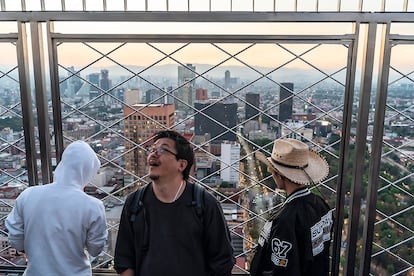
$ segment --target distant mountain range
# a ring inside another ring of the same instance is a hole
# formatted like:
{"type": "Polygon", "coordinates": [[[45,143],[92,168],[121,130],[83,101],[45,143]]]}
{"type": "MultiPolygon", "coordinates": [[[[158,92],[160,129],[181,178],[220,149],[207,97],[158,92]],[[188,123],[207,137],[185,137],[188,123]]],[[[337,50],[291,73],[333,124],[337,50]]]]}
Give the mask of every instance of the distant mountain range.
{"type": "MultiPolygon", "coordinates": [[[[232,78],[247,79],[255,79],[261,76],[261,74],[266,74],[275,69],[274,68],[262,67],[254,67],[254,69],[248,67],[236,66],[222,66],[213,68],[215,65],[203,64],[191,64],[196,67],[196,72],[210,78],[220,79],[224,79],[225,73],[228,69],[230,72],[232,78]]],[[[285,81],[286,82],[294,82],[298,80],[304,81],[313,79],[318,76],[320,77],[321,73],[315,70],[311,70],[298,68],[281,68],[276,71],[271,73],[270,77],[285,81]]],[[[141,75],[165,78],[172,78],[176,79],[178,74],[178,64],[169,64],[163,65],[155,66],[146,70],[145,66],[126,65],[125,67],[134,72],[142,72],[141,75]]],[[[128,75],[132,74],[124,68],[117,66],[110,66],[103,68],[89,67],[82,72],[82,75],[87,74],[100,72],[101,69],[108,69],[110,78],[128,75]]]]}
{"type": "MultiPolygon", "coordinates": [[[[134,74],[140,72],[140,76],[165,79],[177,79],[178,71],[178,64],[168,64],[166,65],[158,65],[147,69],[145,66],[129,65],[125,65],[125,68],[119,66],[95,67],[89,67],[83,70],[80,74],[84,77],[89,74],[94,73],[98,73],[103,69],[107,69],[109,72],[109,78],[113,79],[125,76],[130,76],[132,73],[127,70],[131,70],[134,74]]],[[[215,65],[205,64],[191,64],[196,67],[197,72],[208,78],[215,79],[224,79],[226,70],[230,71],[231,78],[237,78],[243,81],[258,79],[262,75],[259,73],[266,74],[270,72],[275,68],[265,67],[254,67],[254,69],[243,66],[221,66],[213,68],[215,65]]],[[[325,77],[322,73],[314,69],[292,68],[281,68],[269,74],[269,77],[279,82],[304,82],[302,83],[312,82],[319,80],[325,77]]],[[[0,73],[5,73],[12,69],[15,66],[2,64],[4,65],[0,65],[0,73]]],[[[344,81],[346,71],[344,70],[334,76],[337,80],[344,81]]],[[[13,70],[8,76],[18,79],[17,70],[13,70]]],[[[64,71],[60,70],[62,76],[68,75],[64,71]]],[[[356,78],[360,79],[360,75],[358,72],[356,78]]],[[[332,74],[331,70],[325,74],[332,74]]],[[[75,67],[75,71],[80,68],[75,67]]],[[[46,70],[46,75],[50,71],[46,70]]]]}

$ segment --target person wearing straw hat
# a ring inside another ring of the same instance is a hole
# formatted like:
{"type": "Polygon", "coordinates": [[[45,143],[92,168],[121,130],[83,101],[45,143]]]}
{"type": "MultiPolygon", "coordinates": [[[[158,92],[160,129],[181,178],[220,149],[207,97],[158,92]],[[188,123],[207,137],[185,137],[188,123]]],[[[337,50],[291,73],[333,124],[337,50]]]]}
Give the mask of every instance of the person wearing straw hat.
{"type": "Polygon", "coordinates": [[[282,206],[272,214],[270,220],[266,222],[261,232],[250,267],[251,276],[290,275],[322,276],[329,274],[329,251],[333,221],[332,211],[323,198],[312,193],[308,187],[324,180],[328,176],[329,166],[325,159],[311,149],[304,143],[295,139],[275,139],[271,156],[267,157],[261,152],[256,153],[256,158],[267,165],[268,170],[271,174],[278,188],[285,191],[287,196],[282,206]]]}

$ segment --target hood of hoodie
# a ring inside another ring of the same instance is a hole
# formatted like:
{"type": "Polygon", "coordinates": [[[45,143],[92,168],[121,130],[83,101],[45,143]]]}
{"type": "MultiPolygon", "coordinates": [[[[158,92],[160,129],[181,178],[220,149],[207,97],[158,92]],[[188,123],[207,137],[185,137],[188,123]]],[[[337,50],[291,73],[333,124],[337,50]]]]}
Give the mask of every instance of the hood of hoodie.
{"type": "Polygon", "coordinates": [[[98,171],[100,167],[100,162],[92,148],[85,142],[81,141],[75,141],[70,144],[64,151],[60,162],[56,168],[54,172],[54,182],[60,184],[68,186],[74,186],[82,188],[95,176],[98,171]]]}

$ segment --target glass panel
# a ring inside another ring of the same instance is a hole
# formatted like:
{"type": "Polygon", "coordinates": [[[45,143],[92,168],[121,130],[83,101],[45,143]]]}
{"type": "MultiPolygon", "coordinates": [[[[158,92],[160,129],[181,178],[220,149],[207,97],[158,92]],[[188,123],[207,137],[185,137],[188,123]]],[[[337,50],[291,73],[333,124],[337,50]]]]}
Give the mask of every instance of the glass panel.
{"type": "Polygon", "coordinates": [[[142,1],[128,0],[127,5],[128,3],[128,10],[131,11],[145,11],[145,1],[142,1]]]}
{"type": "Polygon", "coordinates": [[[274,0],[254,0],[254,10],[257,11],[273,11],[274,7],[274,0]]]}
{"type": "Polygon", "coordinates": [[[186,0],[168,0],[168,9],[171,11],[187,11],[189,10],[188,3],[190,1],[186,0]]]}
{"type": "Polygon", "coordinates": [[[231,7],[231,0],[211,0],[211,11],[230,11],[231,7]]]}
{"type": "Polygon", "coordinates": [[[61,1],[53,0],[46,0],[44,1],[45,3],[45,9],[46,11],[51,10],[60,11],[62,10],[61,1]]]}
{"type": "Polygon", "coordinates": [[[253,0],[234,0],[230,3],[232,3],[232,11],[253,11],[253,0]]]}
{"type": "Polygon", "coordinates": [[[167,9],[167,1],[165,0],[149,0],[147,1],[148,5],[148,11],[166,11],[167,9]]]}
{"type": "Polygon", "coordinates": [[[124,9],[124,1],[114,0],[106,0],[107,10],[110,11],[123,11],[124,9]]]}
{"type": "Polygon", "coordinates": [[[79,11],[83,10],[83,4],[82,0],[72,0],[70,1],[65,1],[66,11],[79,11]]]}
{"type": "Polygon", "coordinates": [[[5,0],[6,11],[20,11],[22,10],[21,1],[9,0],[5,0]]]}
{"type": "Polygon", "coordinates": [[[212,0],[190,0],[190,11],[210,11],[210,1],[212,0]]]}

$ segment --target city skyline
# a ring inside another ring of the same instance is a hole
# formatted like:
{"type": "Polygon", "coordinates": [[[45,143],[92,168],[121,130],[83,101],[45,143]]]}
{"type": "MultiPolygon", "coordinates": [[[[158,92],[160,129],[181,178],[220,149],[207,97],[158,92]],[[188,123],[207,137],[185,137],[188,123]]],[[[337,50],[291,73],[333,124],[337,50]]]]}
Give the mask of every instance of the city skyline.
{"type": "MultiPolygon", "coordinates": [[[[85,192],[101,200],[105,206],[110,237],[104,254],[92,262],[95,268],[111,270],[114,240],[117,234],[121,206],[130,192],[147,181],[145,171],[138,172],[135,163],[145,164],[144,152],[150,135],[158,128],[173,129],[185,134],[194,148],[197,166],[191,180],[204,186],[219,200],[229,226],[238,260],[236,270],[247,274],[250,252],[254,249],[262,224],[287,198],[278,190],[265,168],[258,163],[255,155],[258,151],[270,156],[274,139],[288,137],[302,140],[330,163],[330,174],[326,180],[309,188],[325,196],[338,217],[332,248],[332,274],[368,271],[374,275],[404,275],[414,271],[412,207],[414,203],[414,89],[413,72],[414,19],[410,13],[366,12],[368,0],[335,1],[283,1],[298,4],[296,12],[282,13],[280,1],[268,0],[195,0],[101,1],[95,8],[90,5],[96,0],[77,0],[79,12],[34,12],[0,13],[9,19],[15,13],[14,25],[0,20],[0,48],[3,60],[14,60],[8,68],[0,67],[0,210],[5,218],[18,194],[30,185],[42,185],[54,176],[47,171],[53,169],[66,145],[77,138],[89,143],[103,164],[96,178],[87,185],[85,192]],[[264,2],[271,10],[275,4],[278,10],[265,13],[211,12],[201,13],[181,12],[177,13],[151,12],[157,3],[184,10],[187,2],[193,9],[195,1],[210,4],[213,11],[220,4],[243,3],[247,9],[257,10],[264,2]],[[148,13],[108,12],[89,12],[104,6],[110,12],[115,2],[148,4],[148,13]],[[16,40],[18,22],[26,21],[28,64],[17,63],[17,52],[27,50],[16,40]],[[318,4],[329,3],[335,12],[301,12],[303,2],[318,4]],[[147,108],[169,104],[174,122],[167,123],[159,112],[150,114],[147,108]],[[30,30],[37,26],[43,30],[43,53],[29,40],[37,35],[30,30]],[[378,63],[383,42],[390,44],[390,52],[383,50],[385,66],[379,73],[378,63]],[[361,12],[344,12],[342,3],[362,5],[361,12]],[[46,33],[46,22],[70,18],[67,22],[56,22],[52,33],[46,33]],[[225,141],[216,141],[223,132],[235,147],[226,150],[225,141]],[[391,24],[390,36],[383,35],[383,21],[391,24]],[[120,21],[136,21],[142,18],[152,22],[131,22],[130,28],[120,21]],[[47,46],[48,35],[56,38],[54,47],[47,46]],[[12,26],[12,31],[3,33],[3,24],[12,26]],[[369,30],[375,30],[377,35],[365,37],[369,30]],[[351,26],[360,27],[358,38],[351,26]],[[28,72],[29,76],[18,76],[17,72],[28,72]],[[359,41],[358,48],[352,48],[353,41],[359,41]],[[387,63],[387,54],[391,54],[391,64],[387,63]],[[360,59],[365,51],[368,60],[360,59]],[[173,2],[185,6],[173,7],[173,2]],[[402,24],[406,32],[398,31],[402,24]],[[289,24],[277,22],[287,19],[289,24]],[[195,71],[189,73],[185,66],[195,71]],[[51,84],[53,78],[59,85],[51,84]]],[[[0,264],[25,266],[24,256],[19,258],[7,244],[7,234],[0,224],[2,246],[0,264]]],[[[384,0],[383,5],[404,4],[410,10],[414,2],[384,0]]],[[[68,10],[76,0],[59,1],[45,0],[46,11],[52,2],[68,2],[68,10]]],[[[28,4],[27,9],[37,9],[33,3],[41,0],[15,1],[28,4]]],[[[10,0],[5,0],[0,9],[8,9],[10,0]]]]}

